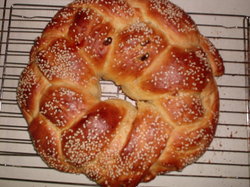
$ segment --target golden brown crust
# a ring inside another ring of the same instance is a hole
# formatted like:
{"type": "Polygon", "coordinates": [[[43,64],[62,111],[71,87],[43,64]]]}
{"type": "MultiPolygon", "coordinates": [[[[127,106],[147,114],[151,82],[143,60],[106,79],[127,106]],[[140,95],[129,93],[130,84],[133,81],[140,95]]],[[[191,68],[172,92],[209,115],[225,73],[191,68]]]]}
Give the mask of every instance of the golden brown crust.
{"type": "Polygon", "coordinates": [[[198,28],[189,15],[168,0],[145,0],[77,0],[60,10],[46,27],[41,35],[36,41],[30,52],[30,62],[21,75],[17,95],[18,103],[29,125],[29,131],[35,148],[44,161],[51,167],[61,171],[75,173],[82,173],[102,186],[135,186],[143,181],[150,181],[160,173],[179,170],[192,163],[202,155],[213,139],[218,120],[219,106],[218,88],[213,77],[223,75],[224,71],[223,61],[218,51],[210,41],[199,33],[198,28]],[[125,101],[114,99],[100,101],[101,94],[99,80],[102,78],[111,80],[122,87],[123,91],[137,102],[136,107],[125,101]]]}
{"type": "Polygon", "coordinates": [[[212,43],[208,39],[203,36],[199,36],[201,37],[200,44],[202,48],[206,53],[209,60],[211,64],[210,64],[213,71],[214,76],[220,76],[224,74],[225,68],[224,70],[223,60],[220,55],[219,52],[212,43]]]}
{"type": "Polygon", "coordinates": [[[39,70],[35,65],[36,64],[32,63],[27,66],[23,71],[21,75],[21,77],[19,81],[17,93],[17,100],[19,105],[22,110],[23,113],[26,120],[30,123],[34,117],[35,116],[36,116],[39,111],[38,101],[41,99],[42,95],[47,88],[49,86],[50,86],[49,82],[42,76],[39,70]]]}

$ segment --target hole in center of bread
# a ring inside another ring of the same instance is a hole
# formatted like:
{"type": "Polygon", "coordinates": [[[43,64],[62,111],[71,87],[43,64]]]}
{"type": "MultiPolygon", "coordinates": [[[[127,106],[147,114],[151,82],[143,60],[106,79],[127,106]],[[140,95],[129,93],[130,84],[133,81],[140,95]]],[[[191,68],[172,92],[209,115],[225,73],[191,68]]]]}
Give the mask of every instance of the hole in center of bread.
{"type": "Polygon", "coordinates": [[[133,105],[136,106],[136,101],[135,101],[131,99],[122,91],[121,87],[116,85],[113,81],[106,80],[102,80],[100,81],[101,87],[101,99],[102,101],[110,99],[120,99],[125,100],[129,102],[133,105]]]}

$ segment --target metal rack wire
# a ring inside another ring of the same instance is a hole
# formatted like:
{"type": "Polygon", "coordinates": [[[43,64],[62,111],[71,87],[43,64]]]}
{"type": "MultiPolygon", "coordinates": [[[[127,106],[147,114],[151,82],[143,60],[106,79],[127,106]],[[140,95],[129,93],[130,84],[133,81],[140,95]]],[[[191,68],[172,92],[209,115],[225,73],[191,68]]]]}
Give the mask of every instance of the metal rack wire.
{"type": "MultiPolygon", "coordinates": [[[[210,186],[214,185],[219,186],[249,186],[250,182],[250,122],[250,93],[249,89],[250,85],[250,23],[249,17],[242,15],[208,14],[201,13],[189,13],[198,25],[201,32],[211,40],[220,51],[225,63],[226,71],[225,75],[217,80],[220,92],[220,103],[221,107],[220,118],[216,135],[211,145],[202,158],[181,172],[174,172],[165,174],[158,177],[150,183],[141,184],[144,186],[210,186]]],[[[40,186],[44,185],[49,186],[63,185],[82,186],[97,186],[83,176],[62,173],[48,168],[41,160],[33,149],[27,130],[27,126],[17,105],[16,96],[16,89],[19,78],[21,72],[28,62],[29,51],[35,38],[41,33],[44,27],[55,13],[61,6],[55,6],[31,4],[13,4],[10,8],[6,7],[0,8],[1,21],[0,44],[0,163],[0,182],[1,186],[15,186],[15,184],[26,186],[40,186]]],[[[102,89],[102,99],[113,97],[129,100],[112,82],[106,81],[101,81],[102,89]]]]}

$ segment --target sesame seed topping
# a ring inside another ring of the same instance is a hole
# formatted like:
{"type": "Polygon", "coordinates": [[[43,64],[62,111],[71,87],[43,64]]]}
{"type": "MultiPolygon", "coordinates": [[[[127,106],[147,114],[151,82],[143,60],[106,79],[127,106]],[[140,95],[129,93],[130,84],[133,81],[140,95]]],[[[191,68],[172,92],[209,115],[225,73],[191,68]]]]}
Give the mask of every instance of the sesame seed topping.
{"type": "Polygon", "coordinates": [[[181,33],[185,33],[198,30],[197,29],[196,26],[193,22],[191,18],[181,9],[169,1],[167,0],[160,0],[162,1],[156,0],[150,0],[150,10],[157,13],[160,16],[158,17],[162,17],[165,23],[169,26],[173,26],[173,28],[176,28],[176,31],[181,33]]]}
{"type": "Polygon", "coordinates": [[[33,90],[34,90],[40,86],[38,79],[39,79],[37,75],[34,71],[31,66],[27,66],[22,73],[22,75],[18,85],[17,96],[17,101],[19,105],[19,106],[24,107],[28,109],[28,101],[31,99],[33,90]]]}
{"type": "Polygon", "coordinates": [[[127,72],[131,76],[138,76],[142,73],[144,69],[150,66],[154,58],[156,58],[160,53],[160,52],[164,50],[167,45],[167,43],[163,37],[161,33],[159,33],[152,28],[144,22],[143,22],[138,19],[135,22],[127,27],[119,33],[118,42],[119,44],[115,47],[114,52],[114,60],[111,66],[121,75],[127,72]],[[147,38],[147,40],[144,39],[147,38]]]}
{"type": "Polygon", "coordinates": [[[67,88],[62,87],[58,88],[51,87],[44,96],[41,103],[40,108],[40,113],[44,115],[45,116],[58,127],[61,128],[65,127],[70,121],[86,110],[86,108],[87,102],[83,100],[83,95],[76,92],[67,88]]]}
{"type": "Polygon", "coordinates": [[[159,69],[149,75],[148,81],[147,79],[144,84],[149,86],[145,87],[148,89],[163,91],[173,91],[184,90],[201,91],[206,85],[210,81],[209,77],[211,76],[211,69],[208,63],[207,58],[204,53],[201,49],[181,50],[183,49],[173,48],[167,55],[165,63],[159,67],[159,69]]]}
{"type": "Polygon", "coordinates": [[[200,117],[203,117],[204,113],[205,112],[201,102],[201,99],[198,97],[194,95],[179,96],[179,95],[173,98],[163,99],[162,101],[162,105],[168,113],[169,115],[178,125],[191,124],[195,122],[199,119],[203,119],[200,117]]]}
{"type": "Polygon", "coordinates": [[[54,80],[58,79],[65,80],[65,79],[73,82],[81,84],[83,86],[87,86],[90,81],[94,79],[94,74],[88,65],[88,63],[82,58],[80,56],[76,48],[70,46],[70,43],[65,39],[61,38],[57,40],[56,40],[53,45],[49,47],[45,50],[41,50],[38,54],[36,61],[40,69],[47,79],[51,81],[54,80]]]}
{"type": "Polygon", "coordinates": [[[150,42],[149,38],[148,40],[146,40],[142,42],[141,41],[141,46],[145,46],[150,43],[150,42]]]}

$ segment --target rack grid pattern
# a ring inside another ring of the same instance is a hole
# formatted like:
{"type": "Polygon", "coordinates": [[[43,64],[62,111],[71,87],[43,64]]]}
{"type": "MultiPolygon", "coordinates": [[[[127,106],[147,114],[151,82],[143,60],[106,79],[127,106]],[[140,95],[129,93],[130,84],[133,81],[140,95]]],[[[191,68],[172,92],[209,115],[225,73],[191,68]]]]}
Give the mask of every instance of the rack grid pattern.
{"type": "MultiPolygon", "coordinates": [[[[241,15],[209,14],[202,13],[189,13],[197,24],[201,32],[211,40],[219,50],[224,60],[226,69],[225,75],[217,79],[220,93],[220,118],[215,138],[205,154],[196,162],[180,172],[173,172],[161,175],[153,181],[149,183],[143,183],[141,186],[196,186],[242,186],[246,187],[250,185],[250,125],[249,121],[250,97],[250,27],[249,17],[241,15]]],[[[29,186],[55,186],[59,185],[78,186],[97,186],[82,175],[67,174],[56,171],[47,167],[41,160],[34,150],[29,136],[27,130],[27,125],[17,105],[16,96],[16,89],[21,71],[28,64],[29,52],[35,38],[40,35],[43,29],[53,16],[61,7],[56,5],[20,4],[14,4],[10,7],[0,7],[1,23],[0,39],[1,43],[0,48],[0,182],[1,186],[14,186],[18,185],[29,186]]],[[[102,92],[102,99],[115,98],[123,99],[133,102],[122,93],[121,89],[109,81],[101,80],[102,92]]]]}

